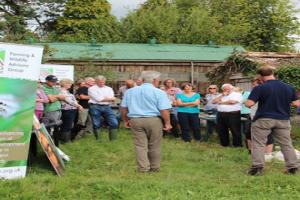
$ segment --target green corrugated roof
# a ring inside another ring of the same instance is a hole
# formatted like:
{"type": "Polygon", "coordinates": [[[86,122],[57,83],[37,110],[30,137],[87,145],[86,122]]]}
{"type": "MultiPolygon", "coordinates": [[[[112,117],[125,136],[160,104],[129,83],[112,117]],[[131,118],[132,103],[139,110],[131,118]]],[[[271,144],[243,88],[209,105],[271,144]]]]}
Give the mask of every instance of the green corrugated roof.
{"type": "Polygon", "coordinates": [[[51,56],[45,57],[49,59],[66,60],[72,59],[73,60],[116,60],[114,61],[125,60],[148,61],[160,60],[183,61],[203,61],[218,62],[223,61],[231,55],[235,51],[245,51],[241,46],[211,46],[203,45],[181,44],[143,44],[121,43],[105,43],[93,45],[86,43],[48,43],[49,47],[52,52],[51,56]]]}

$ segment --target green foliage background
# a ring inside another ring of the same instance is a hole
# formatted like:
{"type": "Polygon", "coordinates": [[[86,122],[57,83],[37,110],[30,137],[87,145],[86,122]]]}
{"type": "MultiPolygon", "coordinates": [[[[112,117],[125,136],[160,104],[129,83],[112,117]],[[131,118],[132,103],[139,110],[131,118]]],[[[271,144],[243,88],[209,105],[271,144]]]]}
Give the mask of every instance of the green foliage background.
{"type": "Polygon", "coordinates": [[[69,0],[65,5],[65,9],[62,17],[58,18],[56,28],[55,35],[53,39],[62,41],[75,42],[84,42],[89,41],[93,38],[98,41],[105,42],[115,42],[119,40],[119,36],[118,32],[119,28],[119,25],[115,17],[110,14],[111,6],[106,0],[86,0],[83,5],[82,0],[69,0]]]}
{"type": "Polygon", "coordinates": [[[145,2],[122,19],[118,21],[111,13],[111,4],[106,0],[89,0],[85,1],[77,0],[44,0],[40,1],[34,0],[24,0],[20,1],[12,0],[2,0],[0,4],[0,9],[3,13],[4,20],[0,21],[0,33],[4,34],[4,41],[24,42],[29,41],[29,37],[45,41],[87,42],[93,39],[101,43],[112,42],[144,43],[155,37],[158,43],[173,43],[206,44],[210,43],[221,44],[238,44],[251,51],[286,51],[293,50],[294,39],[290,35],[299,34],[300,24],[296,17],[297,11],[290,0],[199,0],[149,0],[145,2]],[[30,32],[27,28],[28,20],[35,20],[38,24],[38,34],[30,32]],[[42,8],[50,8],[50,12],[42,8]]]}
{"type": "Polygon", "coordinates": [[[298,91],[300,91],[300,64],[298,65],[286,65],[279,68],[276,72],[276,74],[279,80],[283,80],[282,81],[291,85],[298,91]]]}

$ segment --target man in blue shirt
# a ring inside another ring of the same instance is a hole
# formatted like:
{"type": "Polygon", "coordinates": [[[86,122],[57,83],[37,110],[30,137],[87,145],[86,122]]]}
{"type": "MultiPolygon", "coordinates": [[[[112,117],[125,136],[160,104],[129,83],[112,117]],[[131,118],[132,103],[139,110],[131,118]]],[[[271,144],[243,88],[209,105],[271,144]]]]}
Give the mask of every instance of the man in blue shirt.
{"type": "Polygon", "coordinates": [[[247,173],[250,175],[262,175],[262,170],[264,166],[264,157],[265,145],[267,141],[267,136],[272,132],[273,136],[280,146],[285,159],[288,174],[295,174],[298,169],[299,165],[291,140],[290,133],[291,127],[289,119],[290,111],[290,105],[299,106],[299,101],[297,98],[295,90],[289,85],[275,79],[274,74],[274,69],[268,65],[257,70],[257,74],[261,76],[261,78],[264,83],[254,88],[244,105],[251,107],[258,101],[258,108],[253,120],[252,127],[252,166],[247,173]]]}
{"type": "Polygon", "coordinates": [[[169,114],[169,110],[172,107],[168,98],[165,92],[155,87],[159,86],[160,73],[155,71],[143,71],[141,77],[143,79],[143,83],[141,86],[132,88],[127,90],[121,104],[122,117],[126,128],[131,128],[136,152],[138,171],[142,172],[155,171],[159,171],[160,167],[160,143],[162,136],[162,129],[167,131],[171,129],[169,114]]]}

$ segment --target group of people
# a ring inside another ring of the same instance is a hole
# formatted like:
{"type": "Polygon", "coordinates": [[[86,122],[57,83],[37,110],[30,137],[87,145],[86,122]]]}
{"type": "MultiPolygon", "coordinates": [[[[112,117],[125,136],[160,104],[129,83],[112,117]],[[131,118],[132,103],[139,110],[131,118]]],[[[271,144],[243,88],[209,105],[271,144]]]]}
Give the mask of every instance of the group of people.
{"type": "MultiPolygon", "coordinates": [[[[94,78],[88,77],[80,82],[74,96],[69,90],[72,84],[72,80],[64,79],[59,81],[60,88],[57,87],[57,78],[52,75],[47,76],[45,84],[39,83],[39,88],[37,93],[36,116],[47,125],[56,145],[78,138],[90,130],[88,123],[92,124],[92,131],[98,141],[102,137],[101,128],[104,121],[108,125],[110,141],[117,139],[119,122],[122,116],[125,127],[131,129],[136,152],[138,170],[141,172],[160,171],[160,142],[163,135],[170,134],[177,138],[181,136],[184,142],[191,142],[193,138],[197,142],[201,142],[200,123],[199,115],[200,111],[201,95],[193,90],[193,85],[189,83],[182,84],[180,88],[176,87],[175,81],[171,79],[166,79],[160,87],[160,73],[155,71],[143,71],[138,81],[127,80],[125,85],[120,88],[118,94],[121,100],[120,114],[115,114],[110,107],[116,100],[113,89],[105,85],[106,78],[100,75],[94,78]]],[[[253,82],[253,88],[251,92],[242,92],[228,83],[222,85],[220,94],[217,85],[210,85],[204,98],[206,103],[203,110],[209,114],[216,115],[216,120],[207,122],[209,132],[216,128],[222,146],[230,146],[229,133],[232,133],[232,145],[237,148],[242,146],[241,124],[247,140],[246,144],[252,157],[252,166],[247,174],[254,175],[261,175],[265,160],[264,154],[272,143],[273,136],[281,147],[286,163],[288,173],[294,174],[299,167],[291,141],[289,120],[290,104],[300,106],[294,89],[290,86],[275,79],[273,68],[269,67],[264,67],[258,70],[258,76],[253,82]]]]}
{"type": "Polygon", "coordinates": [[[35,114],[40,121],[44,123],[52,137],[56,146],[59,146],[60,143],[65,143],[81,137],[87,132],[93,132],[97,141],[101,136],[101,127],[104,119],[109,128],[109,139],[113,140],[117,139],[118,131],[118,121],[110,106],[115,100],[114,92],[112,88],[105,85],[106,78],[100,75],[94,78],[88,77],[78,82],[78,87],[73,95],[70,91],[73,84],[73,81],[69,79],[63,79],[58,82],[57,76],[50,75],[45,78],[45,83],[43,84],[39,80],[37,93],[35,114]]]}

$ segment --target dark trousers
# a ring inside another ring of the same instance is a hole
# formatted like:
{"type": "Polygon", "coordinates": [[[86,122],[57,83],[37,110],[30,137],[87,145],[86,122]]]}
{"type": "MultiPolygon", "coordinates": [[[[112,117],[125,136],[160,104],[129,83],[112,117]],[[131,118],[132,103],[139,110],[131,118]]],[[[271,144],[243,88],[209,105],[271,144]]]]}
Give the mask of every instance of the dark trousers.
{"type": "Polygon", "coordinates": [[[242,146],[241,127],[241,117],[240,112],[218,112],[217,117],[217,124],[220,141],[220,144],[223,146],[229,146],[230,143],[229,138],[229,129],[232,134],[233,144],[233,146],[237,147],[241,147],[242,146]]]}
{"type": "Polygon", "coordinates": [[[62,110],[62,119],[61,117],[62,122],[63,122],[61,126],[61,130],[62,132],[66,132],[71,131],[71,130],[73,127],[77,111],[78,110],[73,109],[71,110],[62,110]]]}
{"type": "Polygon", "coordinates": [[[190,142],[192,138],[191,137],[189,131],[190,133],[190,129],[192,130],[193,134],[195,140],[200,141],[201,137],[200,128],[200,123],[199,114],[197,113],[187,113],[179,112],[178,114],[178,118],[181,129],[182,135],[183,140],[186,142],[190,142]]]}
{"type": "Polygon", "coordinates": [[[62,142],[67,142],[71,140],[71,131],[74,125],[75,118],[77,113],[77,109],[74,109],[70,110],[62,110],[62,117],[61,119],[63,123],[62,123],[60,131],[62,133],[60,134],[62,142]]]}
{"type": "MultiPolygon", "coordinates": [[[[247,140],[251,140],[251,126],[252,122],[251,119],[250,114],[241,114],[241,117],[248,119],[246,120],[241,121],[242,126],[243,130],[243,134],[244,133],[247,140]]],[[[266,145],[274,144],[273,143],[273,138],[272,134],[269,134],[268,137],[266,145]]],[[[247,143],[246,144],[247,146],[247,143]]]]}
{"type": "Polygon", "coordinates": [[[61,116],[61,110],[56,110],[58,111],[53,111],[44,113],[44,117],[43,117],[42,121],[45,125],[49,134],[50,134],[54,141],[54,143],[58,148],[59,144],[59,130],[61,123],[62,125],[61,116]]]}
{"type": "Polygon", "coordinates": [[[241,114],[241,117],[245,118],[246,120],[241,121],[243,132],[245,135],[246,139],[251,140],[251,119],[250,114],[241,114]]]}
{"type": "MultiPolygon", "coordinates": [[[[216,120],[212,121],[213,120],[207,120],[207,125],[206,123],[208,134],[211,135],[212,135],[215,128],[216,129],[217,127],[217,122],[216,120]]],[[[209,110],[203,111],[206,113],[210,115],[215,115],[216,117],[217,113],[217,110],[213,109],[214,110],[209,110]]]]}
{"type": "Polygon", "coordinates": [[[37,156],[37,140],[36,136],[34,132],[32,132],[30,141],[29,152],[28,157],[27,166],[32,166],[33,159],[37,156]]]}
{"type": "Polygon", "coordinates": [[[163,131],[163,136],[167,136],[165,135],[170,134],[176,138],[180,137],[179,136],[178,121],[176,116],[174,115],[176,114],[171,113],[170,116],[170,120],[172,128],[170,132],[163,131]]]}

